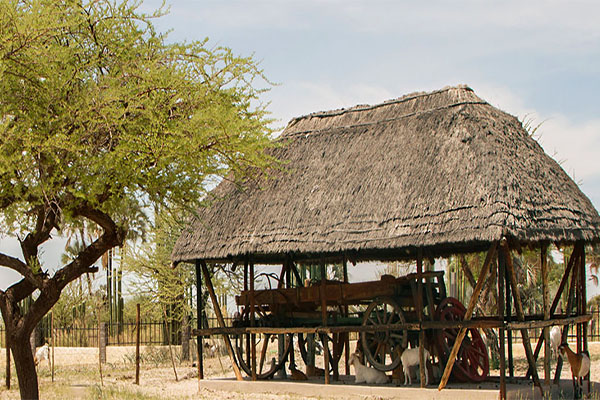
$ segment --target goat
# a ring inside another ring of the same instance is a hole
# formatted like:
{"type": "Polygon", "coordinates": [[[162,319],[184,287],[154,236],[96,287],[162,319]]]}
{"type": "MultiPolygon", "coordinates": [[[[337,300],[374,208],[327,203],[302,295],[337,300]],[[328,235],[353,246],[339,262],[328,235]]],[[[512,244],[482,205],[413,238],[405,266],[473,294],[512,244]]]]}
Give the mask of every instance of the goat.
{"type": "Polygon", "coordinates": [[[360,362],[359,356],[355,353],[350,356],[349,364],[354,366],[355,372],[355,383],[363,383],[373,384],[371,383],[379,384],[388,383],[388,376],[383,372],[371,367],[367,367],[360,362]]]}
{"type": "MultiPolygon", "coordinates": [[[[410,372],[410,367],[420,365],[419,349],[418,347],[404,350],[401,356],[401,362],[403,367],[405,379],[404,384],[412,385],[412,380],[410,372]]],[[[428,350],[424,348],[424,359],[426,364],[428,359],[430,358],[430,354],[428,350]]],[[[427,386],[429,382],[429,374],[427,368],[425,364],[425,379],[426,377],[425,385],[427,386]]]]}
{"type": "Polygon", "coordinates": [[[48,364],[49,368],[50,367],[49,354],[49,348],[48,343],[45,343],[44,345],[38,348],[37,348],[36,352],[34,356],[34,362],[37,367],[42,361],[47,360],[48,364]]]}
{"type": "Polygon", "coordinates": [[[295,364],[293,362],[291,363],[289,369],[290,367],[291,378],[292,380],[303,381],[308,380],[308,377],[301,371],[297,369],[295,364]]]}
{"type": "Polygon", "coordinates": [[[561,329],[557,326],[553,326],[550,331],[550,341],[551,353],[558,357],[558,347],[562,340],[561,329]]]}
{"type": "Polygon", "coordinates": [[[558,347],[559,354],[563,359],[567,358],[571,368],[574,392],[574,397],[578,397],[577,394],[583,386],[583,378],[590,372],[590,362],[589,353],[585,351],[581,353],[574,353],[565,342],[558,347]]]}

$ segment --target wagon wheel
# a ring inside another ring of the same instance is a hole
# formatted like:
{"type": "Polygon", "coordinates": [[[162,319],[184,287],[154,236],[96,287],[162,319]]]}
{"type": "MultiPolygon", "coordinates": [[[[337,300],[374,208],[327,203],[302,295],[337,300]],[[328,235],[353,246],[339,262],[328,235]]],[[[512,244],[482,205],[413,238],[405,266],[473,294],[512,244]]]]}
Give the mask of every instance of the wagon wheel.
{"type": "MultiPolygon", "coordinates": [[[[467,331],[457,355],[452,372],[453,376],[457,381],[466,382],[481,382],[489,375],[489,360],[486,346],[479,332],[476,328],[469,328],[467,331]]],[[[448,297],[442,300],[436,311],[436,319],[442,321],[460,321],[464,319],[466,311],[465,307],[456,298],[448,297]]],[[[438,353],[445,363],[446,363],[459,332],[459,329],[453,328],[442,329],[436,336],[437,340],[438,353]]]]}
{"type": "MultiPolygon", "coordinates": [[[[258,338],[257,349],[257,379],[267,379],[273,376],[279,369],[283,368],[290,352],[292,348],[292,335],[257,334],[258,338]],[[279,343],[283,340],[285,341],[283,345],[284,351],[279,356],[279,343]]],[[[241,369],[249,376],[251,376],[251,334],[247,333],[235,335],[235,347],[238,364],[241,369]]],[[[256,326],[269,327],[278,326],[280,322],[272,310],[265,308],[257,295],[255,311],[256,326]]],[[[243,309],[240,319],[237,323],[236,326],[246,327],[250,326],[250,308],[247,304],[243,309]]],[[[270,305],[285,301],[285,297],[277,290],[273,290],[274,297],[270,296],[268,301],[264,301],[270,305]]]]}
{"type": "MultiPolygon", "coordinates": [[[[261,334],[257,346],[257,379],[267,379],[273,376],[279,369],[283,368],[290,352],[292,348],[292,335],[261,334]],[[279,342],[284,339],[284,352],[279,357],[279,342]]],[[[239,367],[249,376],[252,374],[250,352],[247,346],[249,342],[246,338],[250,334],[241,334],[235,336],[235,346],[237,359],[239,367]]]]}
{"type": "MultiPolygon", "coordinates": [[[[389,371],[397,367],[400,362],[400,358],[398,348],[406,348],[408,343],[408,334],[407,329],[402,328],[385,331],[367,331],[361,332],[361,340],[364,354],[371,365],[375,368],[381,371],[389,371]]],[[[397,325],[404,324],[405,320],[403,312],[397,302],[391,298],[385,297],[377,299],[370,303],[365,312],[362,325],[364,326],[397,325]]]]}
{"type": "MultiPolygon", "coordinates": [[[[329,359],[329,372],[337,376],[336,366],[338,366],[348,334],[349,333],[334,333],[330,335],[327,335],[328,340],[327,341],[328,345],[327,348],[329,359]]],[[[308,335],[299,332],[298,337],[298,344],[301,356],[305,365],[308,365],[308,335]]],[[[315,341],[320,341],[322,346],[324,334],[321,334],[315,337],[315,341]]],[[[341,306],[337,306],[340,316],[345,314],[341,306]]]]}

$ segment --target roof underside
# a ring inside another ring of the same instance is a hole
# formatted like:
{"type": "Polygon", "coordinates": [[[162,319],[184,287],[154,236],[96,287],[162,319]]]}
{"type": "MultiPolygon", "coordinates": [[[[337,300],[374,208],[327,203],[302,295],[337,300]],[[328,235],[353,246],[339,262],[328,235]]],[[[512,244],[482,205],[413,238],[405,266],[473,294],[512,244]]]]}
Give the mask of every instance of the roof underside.
{"type": "Polygon", "coordinates": [[[516,118],[493,107],[479,98],[468,87],[453,87],[430,93],[413,94],[381,104],[313,114],[292,120],[280,138],[284,145],[271,152],[285,163],[284,170],[257,185],[246,185],[243,190],[229,182],[222,182],[213,194],[220,199],[201,211],[180,237],[173,252],[173,261],[237,259],[249,255],[257,259],[277,261],[291,255],[299,259],[348,254],[357,259],[405,258],[414,254],[415,249],[422,248],[430,255],[485,249],[488,243],[506,235],[522,242],[596,240],[600,237],[600,218],[589,200],[556,162],[547,155],[516,118]]]}

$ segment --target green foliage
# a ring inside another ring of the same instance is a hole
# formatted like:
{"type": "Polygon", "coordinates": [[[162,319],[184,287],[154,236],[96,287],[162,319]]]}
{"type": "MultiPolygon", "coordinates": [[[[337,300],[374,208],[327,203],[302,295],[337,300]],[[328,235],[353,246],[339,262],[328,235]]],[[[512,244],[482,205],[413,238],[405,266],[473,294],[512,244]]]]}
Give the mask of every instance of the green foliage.
{"type": "Polygon", "coordinates": [[[0,197],[3,229],[10,232],[28,232],[35,226],[30,210],[38,206],[57,205],[61,211],[62,227],[75,222],[81,204],[89,205],[111,216],[119,225],[129,229],[138,228],[139,219],[130,217],[150,203],[177,204],[192,208],[203,198],[209,182],[232,171],[231,179],[242,178],[252,167],[264,167],[272,161],[262,151],[270,143],[265,108],[258,100],[262,90],[252,86],[259,80],[266,81],[256,62],[250,58],[238,57],[225,47],[209,47],[207,40],[184,43],[167,43],[166,36],[156,32],[151,21],[163,11],[148,16],[138,11],[139,1],[66,1],[42,0],[33,2],[3,0],[0,4],[0,197]]]}

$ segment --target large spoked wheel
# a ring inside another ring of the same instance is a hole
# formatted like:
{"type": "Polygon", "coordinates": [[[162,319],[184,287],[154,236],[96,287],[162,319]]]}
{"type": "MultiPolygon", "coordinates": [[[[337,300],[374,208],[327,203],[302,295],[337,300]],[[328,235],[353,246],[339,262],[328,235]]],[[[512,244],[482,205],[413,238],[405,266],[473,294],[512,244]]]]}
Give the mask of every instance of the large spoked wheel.
{"type": "MultiPolygon", "coordinates": [[[[389,371],[397,367],[400,362],[400,348],[405,349],[408,343],[408,330],[404,328],[392,329],[383,331],[367,331],[361,332],[361,340],[365,357],[373,367],[381,371],[389,371]]],[[[362,325],[367,326],[400,325],[405,323],[404,315],[399,305],[391,298],[385,298],[375,299],[368,307],[365,312],[362,325]]]]}
{"type": "MultiPolygon", "coordinates": [[[[329,372],[337,375],[336,367],[339,365],[339,361],[343,352],[344,345],[348,336],[348,333],[335,333],[327,336],[327,350],[329,354],[329,372]]],[[[322,347],[323,339],[323,335],[311,337],[311,335],[305,335],[299,332],[298,337],[298,342],[300,353],[305,364],[308,365],[309,361],[308,351],[309,341],[314,340],[315,342],[314,347],[322,347]]]]}
{"type": "MultiPolygon", "coordinates": [[[[293,346],[292,335],[257,334],[256,353],[257,361],[257,379],[267,379],[271,377],[279,370],[284,367],[293,346]],[[284,349],[280,354],[279,348],[284,349]]],[[[244,333],[236,335],[234,337],[236,357],[238,365],[248,376],[252,376],[251,361],[251,345],[252,335],[244,333]]],[[[278,318],[273,311],[262,306],[262,303],[258,297],[255,311],[256,325],[266,327],[278,326],[277,322],[278,318]]],[[[236,326],[243,327],[247,327],[251,325],[250,320],[250,308],[247,304],[243,310],[239,320],[236,322],[236,326]]]]}
{"type": "MultiPolygon", "coordinates": [[[[479,332],[476,328],[469,328],[459,350],[452,371],[452,375],[457,381],[464,382],[481,382],[489,375],[489,360],[486,346],[479,332]]],[[[456,298],[448,297],[442,300],[436,311],[436,319],[442,321],[463,321],[466,311],[465,307],[456,298]]],[[[438,352],[444,363],[446,363],[459,332],[459,329],[454,328],[442,329],[436,336],[437,342],[438,352]]]]}
{"type": "MultiPolygon", "coordinates": [[[[291,335],[280,335],[265,334],[261,335],[257,335],[258,338],[256,347],[257,355],[257,379],[267,379],[271,377],[284,366],[292,347],[291,342],[291,335]],[[279,357],[279,343],[283,340],[284,352],[279,357]]],[[[252,372],[251,365],[251,352],[248,347],[250,343],[249,334],[235,335],[235,341],[236,357],[240,368],[250,377],[252,372]]]]}

